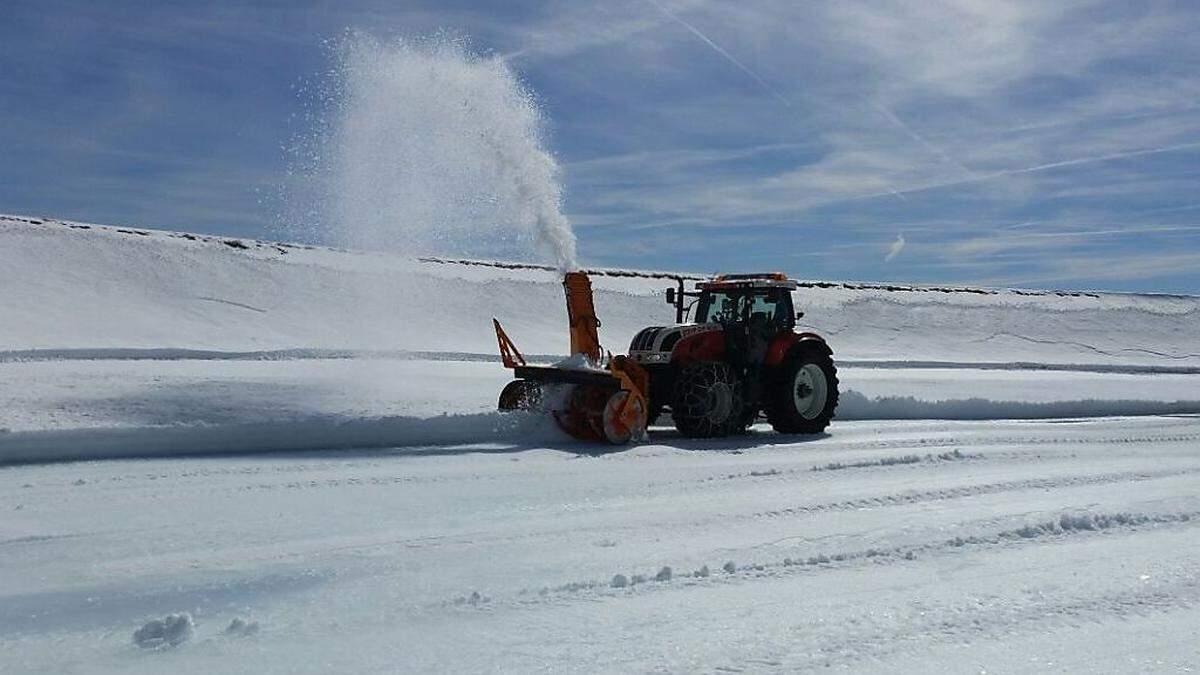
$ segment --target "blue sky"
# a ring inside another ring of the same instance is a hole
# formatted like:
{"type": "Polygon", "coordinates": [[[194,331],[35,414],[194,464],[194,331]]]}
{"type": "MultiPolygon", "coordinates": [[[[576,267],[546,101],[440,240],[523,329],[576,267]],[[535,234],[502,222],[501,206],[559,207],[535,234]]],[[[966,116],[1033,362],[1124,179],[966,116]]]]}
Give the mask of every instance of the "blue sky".
{"type": "Polygon", "coordinates": [[[303,126],[301,85],[329,66],[323,41],[351,28],[386,36],[451,31],[468,34],[480,52],[503,54],[538,94],[550,124],[548,140],[563,167],[567,213],[575,225],[585,263],[697,270],[780,269],[805,278],[847,279],[1200,293],[1200,7],[1192,2],[1148,2],[950,0],[802,1],[576,0],[557,2],[70,2],[5,0],[0,18],[0,211],[244,236],[270,236],[288,163],[284,148],[303,126]]]}

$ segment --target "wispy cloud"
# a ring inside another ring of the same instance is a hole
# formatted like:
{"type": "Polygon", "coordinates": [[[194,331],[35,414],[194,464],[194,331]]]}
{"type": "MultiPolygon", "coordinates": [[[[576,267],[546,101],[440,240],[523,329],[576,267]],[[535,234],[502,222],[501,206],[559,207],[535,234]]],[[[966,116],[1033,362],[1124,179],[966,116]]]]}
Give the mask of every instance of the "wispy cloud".
{"type": "Polygon", "coordinates": [[[351,27],[391,36],[449,31],[469,36],[482,53],[508,55],[545,110],[547,142],[564,165],[566,209],[579,224],[582,256],[596,262],[706,270],[803,261],[805,276],[917,281],[1094,284],[1108,279],[1115,288],[1200,290],[1200,269],[1186,267],[1185,249],[1200,247],[1193,225],[1200,158],[1199,8],[1187,3],[1121,3],[1108,0],[927,0],[848,0],[844,2],[644,0],[486,4],[354,0],[329,6],[233,7],[227,4],[62,2],[15,4],[0,24],[0,155],[32,159],[0,164],[0,209],[121,220],[252,235],[273,213],[246,195],[286,179],[287,120],[304,115],[296,89],[327,66],[322,40],[351,27]]]}
{"type": "Polygon", "coordinates": [[[903,235],[904,234],[899,234],[894,242],[889,247],[887,253],[884,258],[885,262],[890,262],[898,256],[904,249],[907,243],[903,235]]]}

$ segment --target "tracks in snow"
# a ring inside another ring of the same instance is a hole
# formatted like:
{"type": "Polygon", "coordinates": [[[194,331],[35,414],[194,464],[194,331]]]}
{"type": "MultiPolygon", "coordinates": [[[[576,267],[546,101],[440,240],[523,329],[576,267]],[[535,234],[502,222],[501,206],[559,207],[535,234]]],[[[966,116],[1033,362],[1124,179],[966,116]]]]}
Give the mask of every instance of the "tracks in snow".
{"type": "Polygon", "coordinates": [[[893,506],[904,506],[930,502],[951,500],[1029,490],[1051,490],[1084,486],[1109,485],[1138,482],[1200,474],[1200,467],[1183,469],[1155,471],[1123,472],[1093,475],[1076,475],[1042,479],[1029,479],[959,486],[925,491],[913,491],[839,501],[810,504],[755,513],[755,518],[772,518],[838,511],[852,511],[893,506]]]}
{"type": "MultiPolygon", "coordinates": [[[[1070,460],[1076,456],[1015,451],[981,454],[970,452],[953,461],[923,461],[916,464],[883,462],[831,472],[813,472],[820,462],[787,469],[752,469],[743,473],[620,485],[620,494],[666,494],[696,495],[715,487],[726,492],[728,482],[750,481],[757,485],[795,486],[798,494],[863,480],[865,476],[899,475],[902,484],[920,476],[923,482],[956,482],[931,488],[876,492],[844,499],[803,501],[768,509],[741,510],[737,508],[680,512],[661,523],[674,530],[699,531],[736,528],[758,522],[843,512],[861,512],[1027,492],[1049,492],[1100,486],[1121,486],[1200,475],[1200,466],[1101,472],[1073,472],[1074,460],[1054,467],[1061,474],[999,481],[976,481],[1006,467],[1070,460]]],[[[594,542],[644,534],[646,524],[637,519],[618,523],[607,517],[592,523],[587,515],[523,530],[519,527],[496,530],[460,531],[432,537],[386,537],[311,551],[318,556],[368,550],[475,550],[483,547],[519,544],[535,548],[553,541],[594,542]]],[[[305,479],[301,468],[285,465],[279,468],[290,476],[284,482],[256,482],[220,487],[227,494],[281,490],[397,490],[430,489],[433,485],[508,484],[519,485],[544,468],[512,469],[502,474],[477,473],[469,475],[361,474],[305,479]]],[[[606,465],[595,467],[602,479],[571,497],[581,502],[603,504],[617,496],[603,478],[611,468],[606,459],[592,459],[606,465]]],[[[1093,442],[1120,446],[1145,441],[1178,444],[1200,438],[1197,434],[1134,435],[1129,437],[1096,437],[1093,442]]],[[[906,456],[910,448],[929,448],[929,439],[920,438],[908,443],[882,441],[865,444],[850,443],[850,447],[890,448],[887,457],[906,456]]],[[[971,450],[981,441],[1006,446],[1020,445],[1020,440],[992,437],[972,440],[971,450]]],[[[264,472],[220,469],[215,474],[258,478],[264,472]]],[[[211,474],[194,470],[183,473],[188,477],[204,481],[211,474]]],[[[334,464],[339,470],[354,470],[358,461],[334,464]]],[[[371,468],[388,469],[389,462],[367,461],[371,468]]],[[[635,465],[648,458],[632,456],[628,461],[635,465]]],[[[147,479],[162,480],[161,474],[146,474],[147,479]]],[[[1031,467],[1020,470],[1027,473],[1044,473],[1031,467]]],[[[951,445],[965,440],[943,439],[951,445]]],[[[614,513],[608,507],[594,513],[614,513]]]]}
{"type": "MultiPolygon", "coordinates": [[[[715,561],[694,572],[669,566],[637,572],[615,569],[613,579],[590,579],[537,588],[522,588],[514,594],[490,596],[481,593],[473,600],[449,599],[443,605],[486,607],[490,609],[535,607],[544,604],[571,601],[620,600],[647,593],[689,591],[731,583],[754,583],[803,574],[823,573],[852,566],[900,564],[928,557],[982,552],[1000,547],[1033,546],[1061,541],[1065,538],[1120,534],[1127,535],[1164,528],[1195,528],[1200,526],[1200,510],[1170,513],[1095,513],[1091,512],[1065,513],[1056,518],[1030,522],[1021,526],[965,537],[956,537],[893,547],[820,551],[801,557],[764,560],[741,564],[715,561]],[[616,576],[627,574],[623,583],[617,583],[616,576]]],[[[1200,601],[1199,585],[1189,602],[1200,601]]],[[[1192,583],[1200,584],[1200,578],[1195,578],[1192,583]]]]}

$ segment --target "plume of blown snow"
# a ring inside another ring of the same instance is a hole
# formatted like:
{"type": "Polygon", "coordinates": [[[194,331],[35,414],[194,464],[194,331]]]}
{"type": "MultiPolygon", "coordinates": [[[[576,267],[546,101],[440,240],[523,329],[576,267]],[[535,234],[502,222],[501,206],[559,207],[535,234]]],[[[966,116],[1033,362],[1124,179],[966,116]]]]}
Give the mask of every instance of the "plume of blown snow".
{"type": "Polygon", "coordinates": [[[548,260],[564,271],[576,267],[576,241],[571,225],[561,210],[562,192],[557,162],[544,147],[544,121],[535,98],[504,59],[475,54],[464,40],[441,36],[417,40],[382,40],[365,34],[349,34],[337,44],[337,65],[318,89],[328,108],[318,120],[314,137],[300,143],[311,147],[297,151],[303,167],[323,178],[324,228],[335,241],[354,248],[398,251],[411,254],[548,260]]]}

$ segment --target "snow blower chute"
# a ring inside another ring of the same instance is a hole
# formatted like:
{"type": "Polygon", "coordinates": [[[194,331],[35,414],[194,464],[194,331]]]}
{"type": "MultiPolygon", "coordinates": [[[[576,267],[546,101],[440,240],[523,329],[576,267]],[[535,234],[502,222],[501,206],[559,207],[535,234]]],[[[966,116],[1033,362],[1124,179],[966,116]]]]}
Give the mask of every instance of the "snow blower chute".
{"type": "Polygon", "coordinates": [[[602,353],[598,337],[599,321],[595,314],[590,278],[583,272],[568,272],[563,281],[568,311],[571,357],[563,363],[551,366],[529,365],[495,318],[493,322],[504,367],[514,370],[516,379],[505,387],[499,397],[499,410],[548,410],[563,430],[577,439],[622,444],[644,436],[647,426],[649,378],[645,369],[625,356],[602,353]]]}

